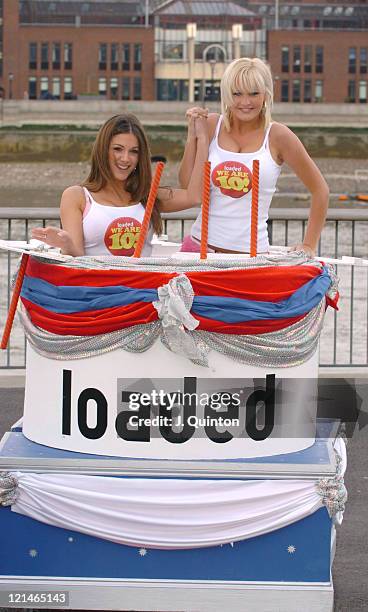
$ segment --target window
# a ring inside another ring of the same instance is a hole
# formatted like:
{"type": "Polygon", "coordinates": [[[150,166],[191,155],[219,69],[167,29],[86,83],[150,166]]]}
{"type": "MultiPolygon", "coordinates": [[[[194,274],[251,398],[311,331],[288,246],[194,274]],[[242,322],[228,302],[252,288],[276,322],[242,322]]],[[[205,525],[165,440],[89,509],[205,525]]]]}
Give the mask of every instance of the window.
{"type": "Polygon", "coordinates": [[[351,47],[350,49],[349,47],[348,64],[348,71],[351,75],[356,73],[356,49],[355,47],[351,47]]]}
{"type": "Polygon", "coordinates": [[[139,71],[142,69],[142,45],[140,44],[134,44],[134,70],[139,71]]]}
{"type": "Polygon", "coordinates": [[[355,103],[356,99],[356,84],[355,80],[349,80],[348,85],[348,96],[347,98],[349,103],[355,103]]]}
{"type": "Polygon", "coordinates": [[[300,102],[301,90],[301,83],[299,79],[297,80],[293,80],[292,87],[292,101],[295,102],[300,102]]]}
{"type": "Polygon", "coordinates": [[[312,47],[308,45],[304,47],[304,72],[307,73],[311,73],[312,71],[312,47]]]}
{"type": "Polygon", "coordinates": [[[223,63],[225,60],[224,49],[214,46],[208,47],[208,42],[203,44],[199,43],[200,44],[196,44],[195,55],[197,59],[203,59],[203,53],[207,46],[208,49],[205,56],[207,62],[215,61],[217,63],[223,63]]]}
{"type": "Polygon", "coordinates": [[[322,102],[323,100],[323,81],[321,80],[316,80],[315,83],[315,94],[314,99],[315,97],[315,102],[322,102]]]}
{"type": "Polygon", "coordinates": [[[281,102],[289,102],[289,81],[287,80],[282,80],[281,85],[281,102]]]}
{"type": "Polygon", "coordinates": [[[128,44],[123,44],[122,47],[122,69],[125,70],[130,70],[130,45],[128,44]]]}
{"type": "Polygon", "coordinates": [[[60,77],[53,77],[52,82],[52,95],[54,99],[60,99],[60,77]]]}
{"type": "Polygon", "coordinates": [[[42,43],[41,46],[41,69],[48,69],[49,67],[49,44],[47,43],[42,43]]]}
{"type": "Polygon", "coordinates": [[[66,70],[72,69],[72,43],[64,43],[64,69],[68,69],[66,70]]]}
{"type": "Polygon", "coordinates": [[[37,97],[37,81],[36,77],[29,77],[28,84],[28,93],[29,99],[36,99],[37,97]]]}
{"type": "Polygon", "coordinates": [[[60,43],[53,43],[52,46],[52,68],[58,70],[60,69],[61,63],[61,47],[60,43]]]}
{"type": "Polygon", "coordinates": [[[318,73],[322,73],[323,71],[323,47],[316,47],[316,53],[315,72],[318,73]]]}
{"type": "Polygon", "coordinates": [[[73,99],[73,92],[72,77],[68,76],[64,77],[64,99],[67,100],[73,99]]]}
{"type": "Polygon", "coordinates": [[[360,81],[359,82],[359,102],[362,103],[366,103],[367,101],[367,81],[362,80],[360,81]]]}
{"type": "Polygon", "coordinates": [[[311,80],[308,79],[304,81],[304,95],[303,100],[305,103],[309,103],[312,102],[312,84],[311,80]]]}
{"type": "Polygon", "coordinates": [[[281,68],[282,72],[289,72],[289,47],[284,45],[281,49],[281,68]]]}
{"type": "Polygon", "coordinates": [[[49,99],[51,96],[49,92],[49,81],[48,77],[41,77],[40,82],[40,98],[43,99],[49,99]]]}
{"type": "Polygon", "coordinates": [[[111,99],[118,99],[118,78],[116,77],[112,77],[110,80],[110,93],[111,99]]]}
{"type": "MultiPolygon", "coordinates": [[[[156,79],[157,95],[157,100],[188,100],[188,81],[180,79],[156,79]]],[[[213,82],[209,82],[209,90],[211,93],[212,83],[213,82]]]]}
{"type": "Polygon", "coordinates": [[[364,47],[360,48],[360,74],[366,74],[367,72],[367,51],[368,51],[367,47],[364,47]]]}
{"type": "Polygon", "coordinates": [[[183,43],[168,43],[163,45],[162,54],[163,59],[171,59],[176,60],[183,59],[184,57],[184,48],[183,43]]]}
{"type": "Polygon", "coordinates": [[[130,78],[128,77],[123,77],[122,80],[122,99],[125,100],[129,100],[130,98],[130,78]]]}
{"type": "Polygon", "coordinates": [[[107,88],[107,79],[104,77],[100,77],[98,81],[98,87],[99,95],[102,96],[106,96],[107,88]]]}
{"type": "Polygon", "coordinates": [[[118,61],[119,45],[116,43],[112,43],[111,46],[111,51],[110,66],[111,70],[118,70],[118,61]]]}
{"type": "Polygon", "coordinates": [[[293,72],[295,73],[299,73],[301,68],[301,47],[299,46],[294,46],[293,51],[293,72]]]}
{"type": "Polygon", "coordinates": [[[37,69],[37,43],[30,42],[29,47],[29,69],[37,69]]]}
{"type": "Polygon", "coordinates": [[[133,86],[133,99],[136,100],[141,100],[142,97],[141,92],[141,77],[134,77],[133,86]]]}
{"type": "Polygon", "coordinates": [[[99,55],[98,64],[99,70],[106,70],[107,66],[107,44],[103,43],[102,42],[99,46],[99,55]]]}

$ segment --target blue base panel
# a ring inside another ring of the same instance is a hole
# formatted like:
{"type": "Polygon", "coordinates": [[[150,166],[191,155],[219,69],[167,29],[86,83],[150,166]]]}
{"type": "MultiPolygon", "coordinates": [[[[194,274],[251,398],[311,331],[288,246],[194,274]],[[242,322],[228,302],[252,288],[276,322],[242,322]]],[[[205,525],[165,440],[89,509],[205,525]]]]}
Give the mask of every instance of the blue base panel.
{"type": "MultiPolygon", "coordinates": [[[[47,459],[70,460],[84,460],[92,463],[97,461],[112,460],[123,460],[129,462],[130,458],[88,454],[57,449],[38,444],[27,439],[22,432],[17,429],[12,431],[1,447],[0,452],[0,457],[15,458],[19,457],[25,460],[39,458],[47,459]]],[[[212,460],[201,460],[202,464],[210,463],[229,464],[271,464],[318,465],[328,465],[331,460],[326,440],[329,436],[333,424],[324,422],[318,424],[318,436],[314,444],[310,447],[304,450],[292,453],[264,457],[212,460]]],[[[150,459],[150,461],[165,461],[162,459],[150,459]]]]}
{"type": "Polygon", "coordinates": [[[311,515],[288,526],[264,535],[220,546],[182,550],[167,550],[139,548],[114,543],[77,532],[47,525],[11,511],[10,508],[1,508],[0,513],[1,520],[0,541],[0,576],[9,576],[90,578],[188,580],[287,582],[304,582],[313,583],[330,581],[330,560],[331,520],[325,508],[320,509],[311,515]]]}

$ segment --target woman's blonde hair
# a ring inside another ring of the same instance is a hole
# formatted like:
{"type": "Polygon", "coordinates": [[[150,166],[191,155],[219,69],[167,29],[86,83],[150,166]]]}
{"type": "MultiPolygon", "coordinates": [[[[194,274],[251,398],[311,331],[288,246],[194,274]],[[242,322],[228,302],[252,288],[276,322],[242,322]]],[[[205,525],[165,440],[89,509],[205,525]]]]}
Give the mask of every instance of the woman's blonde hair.
{"type": "MultiPolygon", "coordinates": [[[[91,158],[91,166],[89,174],[83,185],[89,190],[93,192],[97,192],[104,188],[108,182],[113,180],[109,162],[109,149],[112,138],[119,134],[130,133],[135,135],[137,139],[139,152],[137,166],[134,172],[130,175],[126,181],[125,186],[126,191],[131,194],[131,200],[134,202],[140,202],[145,206],[148,198],[152,177],[150,151],[148,143],[143,127],[135,115],[131,114],[121,114],[112,117],[103,124],[99,131],[93,147],[91,158]]],[[[162,234],[162,220],[158,206],[159,202],[156,198],[151,219],[154,230],[158,234],[162,234]]]]}
{"type": "Polygon", "coordinates": [[[264,127],[267,128],[271,121],[271,113],[273,102],[273,81],[271,71],[269,65],[259,58],[239,58],[228,65],[223,75],[221,82],[221,104],[225,127],[229,131],[231,127],[231,108],[234,103],[234,99],[233,95],[235,91],[246,92],[258,91],[265,94],[264,105],[262,109],[262,115],[264,119],[264,127]]]}

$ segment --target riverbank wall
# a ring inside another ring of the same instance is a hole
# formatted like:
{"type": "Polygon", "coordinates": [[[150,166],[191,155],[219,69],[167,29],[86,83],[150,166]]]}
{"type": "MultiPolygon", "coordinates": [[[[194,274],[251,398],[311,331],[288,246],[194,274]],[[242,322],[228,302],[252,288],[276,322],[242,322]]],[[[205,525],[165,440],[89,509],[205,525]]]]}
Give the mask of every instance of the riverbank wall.
{"type": "MultiPolygon", "coordinates": [[[[186,109],[192,105],[188,102],[180,102],[113,101],[95,99],[87,100],[58,101],[54,100],[0,100],[0,127],[36,125],[51,125],[84,126],[94,128],[113,115],[123,112],[135,113],[146,126],[186,126],[185,113],[186,109]]],[[[273,114],[274,119],[293,127],[349,127],[357,129],[368,129],[368,104],[336,104],[316,103],[312,104],[294,103],[279,103],[274,105],[273,114]]],[[[217,112],[221,109],[219,103],[209,103],[205,105],[213,112],[217,112]]]]}

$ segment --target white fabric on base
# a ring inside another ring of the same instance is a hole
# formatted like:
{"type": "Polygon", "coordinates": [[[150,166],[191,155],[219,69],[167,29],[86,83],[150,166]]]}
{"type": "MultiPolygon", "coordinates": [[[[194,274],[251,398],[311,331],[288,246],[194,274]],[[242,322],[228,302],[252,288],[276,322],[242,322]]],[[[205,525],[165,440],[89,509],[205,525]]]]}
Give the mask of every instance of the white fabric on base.
{"type": "Polygon", "coordinates": [[[311,514],[322,506],[321,496],[317,493],[314,480],[262,480],[258,481],[220,480],[141,479],[61,474],[46,474],[14,473],[18,480],[18,498],[11,510],[48,524],[81,532],[122,544],[168,549],[180,549],[213,546],[261,535],[288,525],[311,514]]]}

